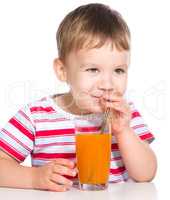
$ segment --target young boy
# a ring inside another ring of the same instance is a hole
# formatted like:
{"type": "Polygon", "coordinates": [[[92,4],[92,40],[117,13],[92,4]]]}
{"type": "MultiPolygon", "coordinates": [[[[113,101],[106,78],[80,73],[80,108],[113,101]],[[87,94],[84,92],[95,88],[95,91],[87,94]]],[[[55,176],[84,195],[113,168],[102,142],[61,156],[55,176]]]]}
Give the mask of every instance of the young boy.
{"type": "Polygon", "coordinates": [[[0,132],[0,187],[6,187],[25,188],[42,189],[56,191],[64,191],[70,188],[77,176],[75,157],[75,132],[74,119],[79,116],[87,120],[86,126],[91,127],[90,121],[90,117],[95,116],[97,120],[102,118],[105,109],[109,107],[113,115],[111,123],[112,129],[112,145],[111,162],[109,182],[123,182],[130,178],[138,182],[151,181],[155,176],[157,165],[155,156],[148,144],[155,138],[149,131],[140,114],[135,108],[132,102],[127,102],[123,96],[126,90],[130,52],[130,35],[128,27],[119,13],[102,4],[95,3],[81,6],[69,13],[64,19],[60,25],[57,34],[57,40],[59,57],[54,60],[54,69],[57,76],[61,81],[65,81],[71,87],[68,93],[50,96],[30,104],[19,110],[14,117],[12,117],[6,125],[0,132]],[[28,167],[20,165],[28,155],[31,155],[32,161],[32,167],[28,167]]]}

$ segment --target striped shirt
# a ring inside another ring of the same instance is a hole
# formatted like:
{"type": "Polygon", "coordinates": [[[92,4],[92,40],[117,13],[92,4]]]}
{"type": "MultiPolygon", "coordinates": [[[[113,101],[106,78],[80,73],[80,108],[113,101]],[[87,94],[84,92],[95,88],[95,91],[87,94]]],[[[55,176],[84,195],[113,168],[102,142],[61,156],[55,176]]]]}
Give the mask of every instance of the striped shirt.
{"type": "MultiPolygon", "coordinates": [[[[39,166],[43,165],[52,160],[58,158],[64,158],[72,160],[75,160],[76,155],[75,152],[75,125],[74,121],[77,116],[66,112],[57,105],[51,95],[42,99],[29,104],[24,107],[17,112],[7,123],[4,128],[0,129],[0,149],[8,154],[19,162],[23,162],[28,155],[31,155],[32,166],[39,166]]],[[[111,156],[111,160],[109,182],[120,182],[128,180],[128,174],[123,162],[116,140],[114,136],[112,136],[111,156]]],[[[150,143],[154,138],[152,134],[148,129],[147,125],[144,123],[143,119],[140,114],[135,108],[133,103],[129,103],[132,113],[130,125],[134,130],[135,134],[137,134],[141,140],[145,140],[150,143]]],[[[94,116],[96,120],[96,124],[102,120],[102,114],[89,114],[91,115],[80,116],[83,120],[85,125],[89,130],[95,127],[91,122],[90,118],[94,116]]]]}

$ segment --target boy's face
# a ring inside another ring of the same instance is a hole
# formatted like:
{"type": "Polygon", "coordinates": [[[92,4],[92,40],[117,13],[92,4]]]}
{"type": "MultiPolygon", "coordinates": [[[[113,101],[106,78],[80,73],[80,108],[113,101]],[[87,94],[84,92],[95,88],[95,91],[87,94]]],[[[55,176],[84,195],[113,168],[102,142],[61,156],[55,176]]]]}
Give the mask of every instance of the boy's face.
{"type": "Polygon", "coordinates": [[[68,56],[64,66],[65,73],[67,82],[70,87],[70,94],[73,99],[72,105],[70,104],[72,108],[70,109],[77,111],[76,113],[95,113],[103,111],[100,101],[101,97],[107,93],[114,96],[118,93],[123,96],[126,89],[127,84],[127,80],[129,60],[130,55],[128,51],[118,51],[116,48],[112,49],[109,43],[100,48],[86,49],[82,49],[76,52],[71,52],[68,56]]]}

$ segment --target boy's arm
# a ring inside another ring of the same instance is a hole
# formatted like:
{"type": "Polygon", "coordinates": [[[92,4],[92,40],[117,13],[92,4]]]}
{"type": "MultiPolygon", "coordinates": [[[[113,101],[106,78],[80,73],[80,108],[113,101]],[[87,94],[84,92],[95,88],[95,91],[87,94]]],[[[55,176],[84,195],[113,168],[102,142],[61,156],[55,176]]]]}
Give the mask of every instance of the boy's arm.
{"type": "Polygon", "coordinates": [[[54,191],[65,191],[69,189],[72,185],[72,181],[66,179],[63,175],[71,176],[75,176],[77,172],[77,171],[73,162],[65,159],[57,159],[43,166],[37,167],[28,167],[20,165],[17,161],[4,152],[0,150],[0,187],[24,188],[27,189],[42,189],[54,191]]]}
{"type": "Polygon", "coordinates": [[[35,172],[35,168],[33,167],[26,167],[21,165],[14,159],[7,154],[2,151],[0,151],[0,186],[2,187],[6,187],[25,188],[33,188],[33,175],[35,172]]]}
{"type": "Polygon", "coordinates": [[[147,142],[142,141],[134,132],[133,129],[129,128],[130,129],[126,129],[126,131],[116,135],[116,138],[118,143],[122,158],[127,170],[130,177],[136,181],[141,182],[147,181],[151,181],[154,177],[156,173],[157,165],[156,157],[154,153],[147,142]]]}
{"type": "Polygon", "coordinates": [[[101,102],[105,108],[109,107],[110,109],[109,120],[111,124],[111,126],[112,132],[115,137],[118,144],[122,159],[131,178],[132,178],[137,181],[141,182],[146,181],[150,181],[154,178],[156,171],[157,167],[157,163],[155,154],[154,153],[147,143],[141,140],[139,136],[137,136],[133,129],[130,127],[130,123],[132,118],[132,111],[129,105],[120,93],[116,93],[109,96],[108,95],[104,96],[102,101],[101,102]],[[110,101],[107,100],[109,99],[110,101]]]}

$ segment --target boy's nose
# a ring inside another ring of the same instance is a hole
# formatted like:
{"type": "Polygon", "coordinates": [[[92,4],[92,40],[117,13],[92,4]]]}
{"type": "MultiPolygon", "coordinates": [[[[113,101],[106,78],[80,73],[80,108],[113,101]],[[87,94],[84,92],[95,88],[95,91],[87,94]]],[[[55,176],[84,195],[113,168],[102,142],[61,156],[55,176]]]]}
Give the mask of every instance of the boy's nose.
{"type": "Polygon", "coordinates": [[[109,77],[105,77],[103,76],[101,80],[99,85],[99,89],[103,91],[113,91],[114,89],[114,85],[112,79],[109,77]]]}

